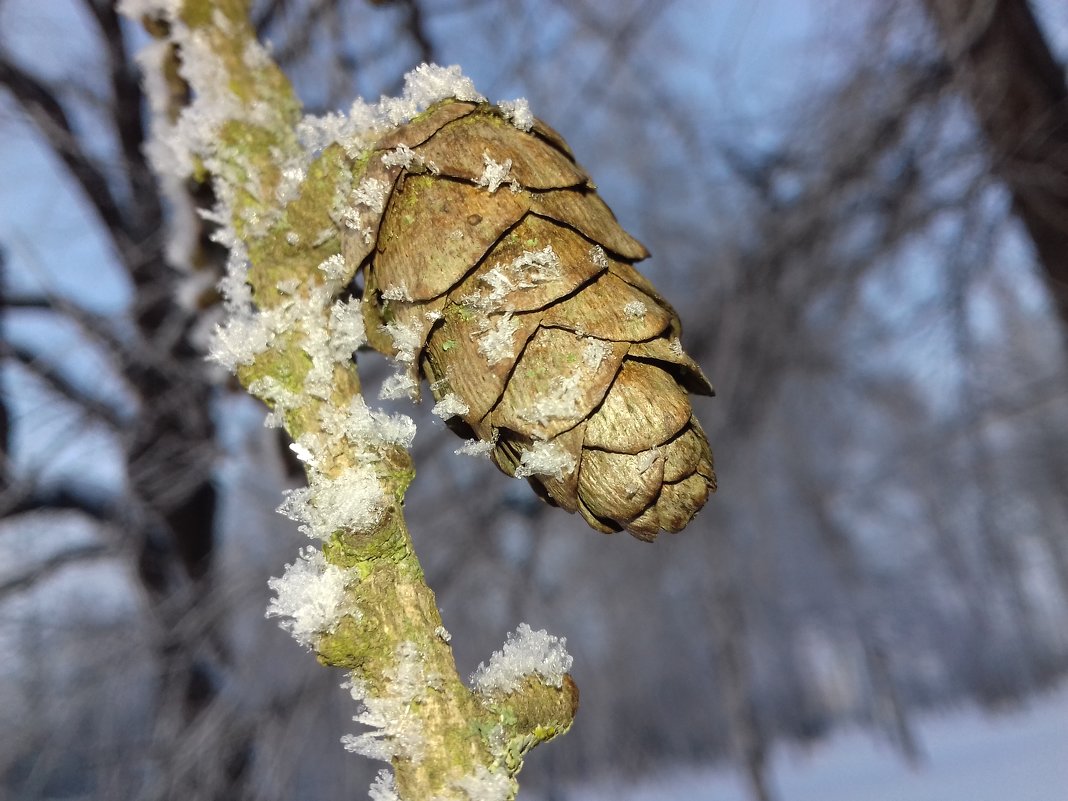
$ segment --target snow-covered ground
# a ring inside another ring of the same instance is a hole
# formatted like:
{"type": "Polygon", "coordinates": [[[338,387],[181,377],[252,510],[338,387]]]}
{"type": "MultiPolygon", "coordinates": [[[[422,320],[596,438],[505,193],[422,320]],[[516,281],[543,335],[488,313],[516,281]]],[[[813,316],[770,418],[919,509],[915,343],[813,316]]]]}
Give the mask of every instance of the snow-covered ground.
{"type": "MultiPolygon", "coordinates": [[[[970,708],[924,719],[917,724],[927,761],[917,769],[910,768],[889,748],[862,731],[845,731],[808,750],[779,749],[773,762],[772,781],[780,801],[1068,801],[1068,683],[1056,691],[1038,696],[1021,709],[992,716],[970,708]]],[[[562,798],[572,801],[750,801],[740,777],[726,770],[687,768],[632,782],[606,781],[568,787],[562,798]]]]}

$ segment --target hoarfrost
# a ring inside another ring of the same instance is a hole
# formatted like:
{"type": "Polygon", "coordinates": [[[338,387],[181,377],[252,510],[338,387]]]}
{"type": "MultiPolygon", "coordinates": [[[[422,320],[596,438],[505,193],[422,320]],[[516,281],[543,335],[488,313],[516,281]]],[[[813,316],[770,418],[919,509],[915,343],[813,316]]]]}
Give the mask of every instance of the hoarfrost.
{"type": "Polygon", "coordinates": [[[529,675],[537,675],[544,684],[557,688],[562,687],[563,677],[571,668],[573,659],[566,650],[566,638],[559,638],[548,634],[545,630],[533,631],[527,623],[521,623],[514,634],[510,633],[501,651],[493,652],[488,665],[481,663],[471,677],[472,686],[478,692],[484,694],[509,693],[515,691],[529,675]]]}
{"type": "Polygon", "coordinates": [[[367,531],[377,524],[388,504],[388,499],[374,469],[367,464],[347,468],[335,477],[329,478],[312,473],[309,486],[285,491],[285,499],[278,509],[280,513],[300,523],[300,531],[311,537],[326,539],[340,529],[367,531]]]}
{"type": "Polygon", "coordinates": [[[347,274],[347,267],[344,259],[341,254],[334,254],[318,265],[318,269],[323,272],[327,279],[334,281],[344,280],[347,274]]]}
{"type": "Polygon", "coordinates": [[[495,448],[495,441],[485,440],[471,439],[473,440],[466,440],[453,452],[459,455],[482,456],[486,456],[495,448]]]}
{"type": "Polygon", "coordinates": [[[623,307],[623,312],[628,318],[635,319],[641,319],[647,312],[647,305],[643,302],[639,300],[634,300],[626,303],[623,307]]]}
{"type": "Polygon", "coordinates": [[[400,797],[397,793],[394,776],[390,770],[383,769],[378,772],[369,789],[369,797],[370,801],[401,801],[400,797]]]}
{"type": "Polygon", "coordinates": [[[412,397],[418,387],[416,380],[409,374],[405,372],[400,372],[387,377],[383,382],[379,392],[379,398],[385,400],[391,400],[412,397]]]}
{"type": "Polygon", "coordinates": [[[478,338],[477,346],[480,353],[491,365],[512,358],[514,354],[513,338],[519,327],[511,312],[506,312],[497,316],[495,322],[491,323],[486,318],[485,327],[475,334],[478,338]]]}
{"type": "Polygon", "coordinates": [[[525,251],[516,258],[507,264],[497,263],[480,277],[479,281],[489,287],[489,293],[480,292],[461,298],[463,302],[482,312],[501,311],[505,297],[515,291],[536,287],[561,278],[561,271],[559,258],[550,244],[538,251],[525,251]]]}
{"type": "Polygon", "coordinates": [[[342,742],[347,750],[375,759],[389,761],[396,758],[419,759],[425,747],[425,739],[418,711],[414,708],[430,689],[440,681],[440,677],[427,671],[421,654],[415,643],[406,640],[397,647],[395,664],[385,671],[385,688],[381,696],[371,697],[366,685],[354,676],[347,684],[353,699],[362,704],[362,709],[352,720],[370,727],[371,731],[343,736],[342,742]]]}
{"type": "Polygon", "coordinates": [[[366,331],[360,301],[356,300],[335,301],[331,309],[330,322],[331,337],[330,341],[331,355],[336,362],[346,362],[350,360],[354,352],[366,342],[366,331]]]}
{"type": "Polygon", "coordinates": [[[506,159],[501,163],[496,162],[485,150],[482,155],[484,166],[482,174],[476,180],[477,185],[486,187],[490,193],[495,193],[502,183],[510,183],[514,190],[518,190],[518,185],[514,178],[510,178],[509,174],[512,166],[512,159],[506,159]]]}
{"type": "Polygon", "coordinates": [[[503,115],[518,129],[527,132],[531,130],[535,121],[528,102],[525,98],[519,98],[513,101],[502,101],[497,104],[503,115]]]}
{"type": "Polygon", "coordinates": [[[561,445],[554,441],[537,441],[527,450],[523,452],[520,463],[517,467],[514,474],[516,478],[524,478],[536,475],[545,475],[558,479],[562,479],[573,471],[576,465],[575,458],[561,445]]]}
{"type": "Polygon", "coordinates": [[[410,364],[414,362],[418,353],[423,348],[423,338],[422,333],[418,327],[413,325],[405,325],[394,321],[384,325],[383,329],[391,339],[396,351],[395,357],[398,361],[410,364]]]}
{"type": "Polygon", "coordinates": [[[467,796],[470,801],[507,801],[513,797],[514,786],[513,781],[506,773],[498,771],[491,771],[482,765],[478,765],[473,773],[460,778],[453,783],[456,788],[462,790],[467,796]]]}
{"type": "Polygon", "coordinates": [[[470,410],[468,405],[458,396],[455,393],[449,392],[433,407],[432,413],[445,420],[453,417],[467,414],[470,410]]]}
{"type": "Polygon", "coordinates": [[[276,595],[268,602],[265,617],[281,617],[280,626],[291,634],[300,644],[310,648],[318,635],[334,631],[343,616],[355,614],[357,610],[346,591],[357,579],[356,571],[327,563],[321,551],[311,546],[302,547],[295,562],[286,565],[283,576],[269,579],[268,586],[276,595]]]}
{"type": "Polygon", "coordinates": [[[586,367],[593,371],[599,369],[604,361],[611,354],[611,346],[605,341],[588,336],[585,340],[586,345],[583,351],[582,359],[586,367]]]}
{"type": "Polygon", "coordinates": [[[413,299],[407,285],[402,283],[382,290],[381,295],[382,299],[389,300],[407,302],[411,302],[413,299]]]}

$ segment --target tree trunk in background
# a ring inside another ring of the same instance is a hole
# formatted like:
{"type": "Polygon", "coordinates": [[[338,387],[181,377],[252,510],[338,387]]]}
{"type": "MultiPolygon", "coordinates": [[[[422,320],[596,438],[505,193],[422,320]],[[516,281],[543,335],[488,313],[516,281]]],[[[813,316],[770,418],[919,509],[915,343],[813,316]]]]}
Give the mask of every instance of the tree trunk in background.
{"type": "Polygon", "coordinates": [[[995,0],[979,3],[968,0],[925,0],[926,8],[937,26],[946,55],[976,114],[993,156],[993,167],[1012,193],[1015,210],[1033,241],[1057,312],[1068,331],[1068,93],[1063,66],[1058,64],[1026,0],[995,0]]]}

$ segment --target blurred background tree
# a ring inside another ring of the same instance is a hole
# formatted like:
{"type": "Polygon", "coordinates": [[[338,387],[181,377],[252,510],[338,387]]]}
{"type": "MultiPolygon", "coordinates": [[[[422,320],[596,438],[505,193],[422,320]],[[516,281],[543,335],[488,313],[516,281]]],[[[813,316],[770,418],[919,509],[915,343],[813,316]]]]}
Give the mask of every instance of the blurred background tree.
{"type": "MultiPolygon", "coordinates": [[[[523,786],[562,797],[566,779],[733,758],[758,800],[775,797],[767,771],[775,742],[813,740],[846,723],[862,723],[914,761],[924,756],[913,712],[966,700],[999,706],[1047,687],[1068,669],[1068,361],[1065,357],[1068,161],[1064,72],[1068,19],[1062,8],[1013,0],[974,4],[937,0],[899,3],[561,2],[263,0],[256,23],[314,113],[397,90],[404,72],[423,60],[460,64],[489,98],[528,97],[534,112],[563,133],[622,221],[655,255],[645,268],[683,316],[685,343],[720,393],[697,407],[716,452],[721,491],[683,534],[651,545],[596,535],[482,463],[452,454],[456,439],[422,409],[415,456],[420,473],[408,497],[411,525],[463,669],[472,669],[520,619],[568,636],[583,704],[575,730],[530,761],[523,786]]],[[[0,4],[0,207],[3,460],[0,471],[0,788],[18,798],[326,799],[363,792],[373,770],[337,745],[352,713],[335,677],[316,667],[263,617],[267,575],[277,575],[298,537],[272,510],[294,473],[257,409],[201,360],[222,255],[193,209],[211,205],[194,186],[165,200],[144,162],[145,112],[134,55],[145,37],[102,0],[3,0],[0,4]]]]}

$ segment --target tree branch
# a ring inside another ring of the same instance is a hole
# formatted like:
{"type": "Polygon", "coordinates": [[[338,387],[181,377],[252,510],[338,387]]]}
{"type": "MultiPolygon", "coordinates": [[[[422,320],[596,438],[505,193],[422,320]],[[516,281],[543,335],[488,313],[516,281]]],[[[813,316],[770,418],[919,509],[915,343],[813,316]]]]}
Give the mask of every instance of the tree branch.
{"type": "Polygon", "coordinates": [[[10,359],[21,364],[42,381],[53,391],[74,404],[91,419],[105,424],[114,430],[121,430],[126,421],[112,406],[90,395],[55,367],[43,361],[40,355],[22,347],[2,342],[0,346],[0,356],[10,359]]]}
{"type": "MultiPolygon", "coordinates": [[[[533,672],[515,685],[468,688],[459,678],[433,593],[426,583],[403,517],[402,497],[414,474],[406,448],[406,424],[366,409],[352,356],[360,302],[342,297],[358,266],[341,258],[341,233],[331,211],[367,174],[370,158],[334,143],[308,154],[294,135],[302,112],[288,82],[254,39],[247,0],[186,0],[177,15],[164,21],[193,94],[183,117],[203,127],[193,154],[213,179],[219,203],[212,214],[233,249],[228,285],[230,320],[215,345],[216,357],[234,368],[243,385],[270,405],[292,439],[309,475],[309,487],[291,494],[284,507],[310,533],[324,540],[323,552],[305,548],[283,578],[271,581],[278,595],[271,608],[299,640],[315,648],[321,662],[350,670],[352,696],[365,707],[359,719],[378,728],[348,739],[349,749],[392,762],[396,797],[408,800],[480,798],[512,798],[525,752],[571,726],[578,693],[567,675],[553,681],[533,672]],[[283,180],[293,172],[301,164],[299,191],[280,193],[283,180]],[[312,607],[333,609],[326,620],[302,601],[309,593],[318,599],[312,607]],[[246,311],[248,287],[257,309],[246,311]]],[[[380,779],[380,789],[394,782],[380,779]]]]}
{"type": "Polygon", "coordinates": [[[98,214],[108,231],[126,231],[125,219],[103,174],[84,151],[61,103],[48,87],[10,60],[4,54],[0,54],[0,84],[9,90],[30,119],[41,132],[57,157],[61,159],[82,189],[86,198],[98,214]]]}
{"type": "Polygon", "coordinates": [[[1064,325],[1068,328],[1068,89],[1063,66],[1057,62],[1027,0],[994,0],[978,4],[961,0],[926,0],[927,8],[938,29],[949,61],[974,109],[994,158],[994,167],[1013,195],[1015,210],[1031,236],[1053,300],[1064,325]]]}

